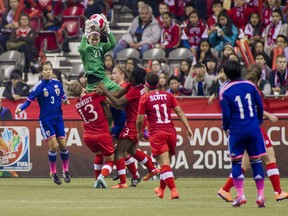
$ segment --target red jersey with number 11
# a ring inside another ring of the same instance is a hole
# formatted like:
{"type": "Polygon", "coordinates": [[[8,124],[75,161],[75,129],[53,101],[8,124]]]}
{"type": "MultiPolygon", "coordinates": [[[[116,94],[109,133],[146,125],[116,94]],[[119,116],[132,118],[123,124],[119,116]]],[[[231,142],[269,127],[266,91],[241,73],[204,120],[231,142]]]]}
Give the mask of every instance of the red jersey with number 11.
{"type": "Polygon", "coordinates": [[[78,113],[82,118],[84,122],[85,133],[96,134],[100,133],[109,132],[109,129],[108,122],[105,116],[101,103],[105,103],[106,97],[99,95],[95,93],[91,93],[85,95],[78,100],[75,106],[76,109],[78,113]]]}
{"type": "Polygon", "coordinates": [[[175,131],[173,121],[172,123],[171,116],[171,109],[173,109],[177,106],[179,106],[178,102],[177,101],[173,95],[165,91],[152,91],[142,96],[140,100],[139,105],[138,114],[147,115],[147,117],[149,128],[149,134],[166,131],[170,132],[175,131]]]}

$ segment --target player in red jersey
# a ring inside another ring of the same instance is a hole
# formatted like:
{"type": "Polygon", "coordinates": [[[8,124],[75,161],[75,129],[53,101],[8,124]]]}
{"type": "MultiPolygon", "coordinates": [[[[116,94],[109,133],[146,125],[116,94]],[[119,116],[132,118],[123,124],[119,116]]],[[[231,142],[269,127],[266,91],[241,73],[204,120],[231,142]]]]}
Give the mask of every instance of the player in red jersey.
{"type": "Polygon", "coordinates": [[[84,125],[85,131],[83,137],[84,142],[90,150],[96,154],[94,160],[95,180],[94,188],[108,188],[108,187],[104,179],[107,176],[112,172],[114,161],[114,146],[112,141],[112,137],[109,130],[109,126],[103,109],[100,103],[105,103],[106,97],[99,95],[94,92],[88,94],[86,90],[81,85],[77,80],[67,83],[68,88],[67,89],[70,95],[74,96],[79,98],[75,106],[78,113],[84,121],[84,125]],[[103,158],[104,160],[104,166],[103,163],[103,158]]]}
{"type": "Polygon", "coordinates": [[[125,105],[126,117],[126,124],[119,136],[118,142],[117,146],[115,150],[115,157],[116,165],[120,181],[118,185],[112,187],[113,189],[120,188],[127,188],[128,186],[126,183],[126,173],[125,166],[124,155],[126,151],[138,161],[142,164],[146,166],[149,171],[147,175],[143,177],[143,181],[149,180],[151,178],[155,175],[159,174],[160,170],[154,167],[153,163],[150,157],[143,152],[137,148],[138,139],[137,138],[137,131],[136,124],[137,114],[140,97],[146,92],[144,87],[146,72],[143,68],[135,67],[131,73],[129,79],[130,85],[126,87],[126,94],[119,99],[113,96],[105,87],[102,83],[97,85],[99,89],[103,92],[116,107],[120,107],[125,105]]]}
{"type": "Polygon", "coordinates": [[[160,180],[160,186],[154,189],[154,191],[159,198],[163,198],[166,184],[171,191],[170,199],[179,199],[179,194],[176,187],[172,170],[170,166],[170,156],[175,155],[176,141],[176,131],[173,123],[171,119],[171,110],[173,109],[186,128],[189,139],[191,139],[193,135],[185,115],[179,105],[177,101],[173,95],[165,91],[158,90],[159,78],[157,74],[149,73],[146,77],[146,87],[148,87],[149,92],[141,97],[139,104],[137,123],[138,139],[143,139],[143,133],[142,129],[146,113],[147,116],[149,129],[149,140],[152,153],[161,167],[160,180]]]}
{"type": "MultiPolygon", "coordinates": [[[[280,174],[276,162],[275,152],[270,139],[262,126],[260,128],[265,142],[266,148],[266,155],[262,156],[263,159],[266,165],[266,171],[274,190],[275,200],[280,201],[288,198],[288,193],[282,190],[280,180],[280,174]]],[[[262,71],[261,67],[255,64],[248,65],[246,78],[252,82],[257,86],[259,86],[261,81],[262,71]]],[[[234,185],[232,177],[230,175],[225,184],[218,192],[218,196],[222,198],[227,202],[232,202],[233,200],[230,193],[230,190],[234,185]]],[[[245,153],[242,162],[242,170],[244,173],[250,168],[250,164],[249,159],[247,153],[245,153]]],[[[265,111],[264,112],[264,116],[274,123],[278,121],[277,117],[265,111]]],[[[264,94],[259,90],[260,95],[264,94]]]]}

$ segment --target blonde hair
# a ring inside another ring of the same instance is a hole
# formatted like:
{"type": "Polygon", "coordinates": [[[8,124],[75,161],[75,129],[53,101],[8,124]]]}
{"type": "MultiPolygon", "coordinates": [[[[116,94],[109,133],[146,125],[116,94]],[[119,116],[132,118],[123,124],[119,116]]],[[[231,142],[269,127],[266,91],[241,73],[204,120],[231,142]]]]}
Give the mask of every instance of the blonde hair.
{"type": "Polygon", "coordinates": [[[67,86],[67,90],[69,94],[70,95],[76,97],[80,97],[82,93],[83,88],[78,80],[73,80],[69,82],[66,82],[65,85],[67,86]]]}

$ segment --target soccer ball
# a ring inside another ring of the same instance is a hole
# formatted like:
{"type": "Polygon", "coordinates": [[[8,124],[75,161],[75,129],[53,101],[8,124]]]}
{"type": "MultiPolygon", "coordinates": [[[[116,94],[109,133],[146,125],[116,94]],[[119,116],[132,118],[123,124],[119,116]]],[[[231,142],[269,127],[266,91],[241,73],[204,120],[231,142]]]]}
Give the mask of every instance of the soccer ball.
{"type": "Polygon", "coordinates": [[[91,30],[100,32],[105,26],[105,21],[102,15],[98,14],[94,14],[90,16],[89,20],[91,20],[92,21],[91,30]]]}

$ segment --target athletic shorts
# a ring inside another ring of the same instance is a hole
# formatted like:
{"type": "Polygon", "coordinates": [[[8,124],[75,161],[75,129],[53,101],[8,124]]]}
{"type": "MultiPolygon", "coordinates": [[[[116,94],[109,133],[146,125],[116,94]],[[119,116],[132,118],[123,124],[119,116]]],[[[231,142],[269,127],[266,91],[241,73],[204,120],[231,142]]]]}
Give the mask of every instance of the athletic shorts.
{"type": "Polygon", "coordinates": [[[151,150],[153,157],[156,157],[168,151],[171,156],[175,155],[176,141],[176,132],[174,133],[166,133],[160,132],[162,133],[156,133],[152,135],[149,136],[149,139],[151,150]]]}
{"type": "Polygon", "coordinates": [[[132,124],[130,122],[130,124],[128,123],[123,129],[119,136],[119,139],[123,138],[124,139],[130,139],[133,143],[137,143],[138,141],[137,137],[137,133],[136,124],[132,124]]]}
{"type": "MultiPolygon", "coordinates": [[[[114,92],[119,90],[122,88],[108,77],[106,76],[105,76],[102,81],[108,91],[114,92]]],[[[88,92],[92,92],[96,87],[98,83],[99,82],[94,82],[96,83],[87,84],[86,88],[88,92]]]]}
{"type": "Polygon", "coordinates": [[[261,132],[263,136],[264,141],[266,146],[266,148],[268,148],[272,147],[272,143],[271,140],[267,134],[263,127],[260,127],[261,132]]]}
{"type": "Polygon", "coordinates": [[[87,146],[91,151],[95,153],[100,152],[102,156],[109,156],[114,153],[114,146],[112,140],[112,138],[109,132],[105,132],[105,133],[98,134],[84,133],[83,138],[84,141],[87,146]]]}
{"type": "Polygon", "coordinates": [[[262,133],[261,132],[260,128],[255,130],[251,131],[244,132],[242,131],[238,133],[233,133],[229,135],[228,142],[230,157],[234,159],[237,158],[241,158],[243,155],[245,150],[247,150],[247,152],[250,158],[256,158],[261,156],[265,154],[266,153],[266,149],[262,133]]]}
{"type": "Polygon", "coordinates": [[[51,138],[56,136],[56,138],[66,138],[66,134],[64,128],[64,123],[63,118],[54,118],[54,119],[43,121],[39,121],[41,133],[44,140],[45,141],[51,138]]]}

